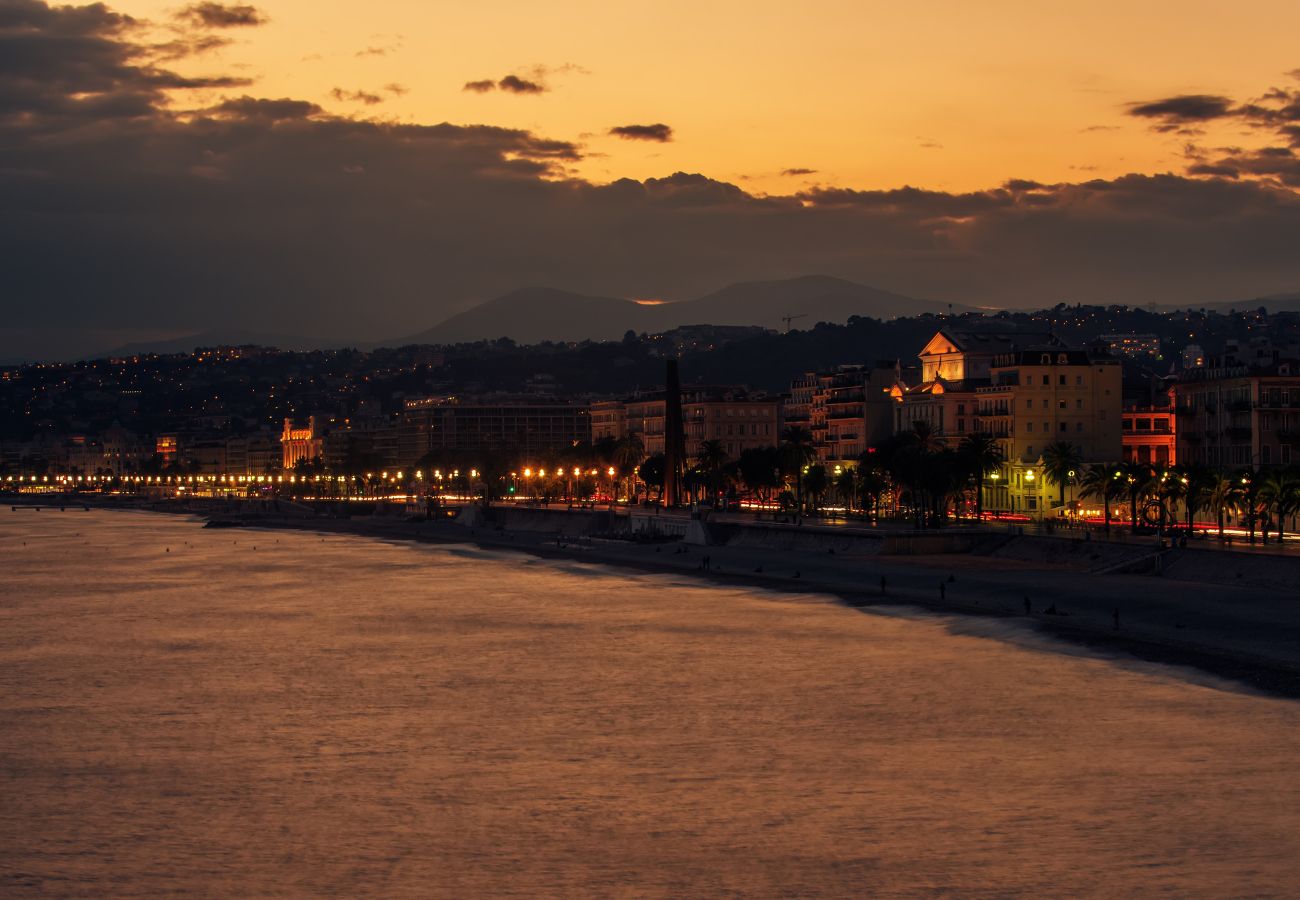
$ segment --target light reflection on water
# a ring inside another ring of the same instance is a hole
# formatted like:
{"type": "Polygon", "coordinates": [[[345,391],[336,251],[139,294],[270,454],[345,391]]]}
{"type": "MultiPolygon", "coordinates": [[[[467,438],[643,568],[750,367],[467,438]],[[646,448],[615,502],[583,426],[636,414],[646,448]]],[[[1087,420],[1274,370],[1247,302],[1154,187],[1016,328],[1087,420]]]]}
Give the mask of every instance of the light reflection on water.
{"type": "Polygon", "coordinates": [[[733,589],[482,549],[415,546],[319,534],[202,529],[192,521],[148,514],[1,510],[0,527],[0,895],[38,886],[50,894],[357,895],[791,894],[1288,895],[1300,881],[1295,835],[1300,832],[1300,704],[1197,684],[1179,671],[1068,652],[1004,623],[891,610],[863,614],[818,598],[733,589]]]}

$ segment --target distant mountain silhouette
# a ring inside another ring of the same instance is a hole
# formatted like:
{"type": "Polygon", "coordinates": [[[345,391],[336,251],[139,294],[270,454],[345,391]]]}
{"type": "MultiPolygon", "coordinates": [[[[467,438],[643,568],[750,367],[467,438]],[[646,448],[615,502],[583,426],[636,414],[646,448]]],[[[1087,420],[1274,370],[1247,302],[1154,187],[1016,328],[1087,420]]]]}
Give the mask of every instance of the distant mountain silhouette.
{"type": "Polygon", "coordinates": [[[387,346],[414,344],[449,344],[507,337],[519,343],[535,343],[543,341],[610,340],[620,338],[629,329],[641,331],[650,326],[644,311],[654,308],[617,298],[588,296],[551,288],[534,287],[517,290],[452,316],[431,328],[413,335],[380,343],[387,346]]]}
{"type": "MultiPolygon", "coordinates": [[[[809,328],[821,321],[843,324],[853,315],[881,319],[948,311],[950,305],[907,296],[828,276],[806,276],[785,280],[734,284],[701,298],[654,308],[674,319],[673,325],[693,323],[758,325],[784,330],[782,316],[801,316],[791,324],[796,328],[809,328]]],[[[971,307],[952,305],[954,313],[972,311],[971,307]]]]}
{"type": "MultiPolygon", "coordinates": [[[[948,311],[950,305],[914,298],[827,276],[807,276],[785,280],[734,284],[698,299],[649,305],[617,298],[588,296],[550,288],[530,288],[514,291],[451,317],[425,331],[382,344],[444,344],[508,337],[522,344],[542,341],[615,340],[628,330],[658,332],[685,325],[754,325],[783,330],[782,316],[795,316],[793,328],[809,328],[821,321],[842,323],[852,316],[884,318],[948,311]]],[[[970,307],[952,306],[954,312],[970,311],[970,307]]]]}

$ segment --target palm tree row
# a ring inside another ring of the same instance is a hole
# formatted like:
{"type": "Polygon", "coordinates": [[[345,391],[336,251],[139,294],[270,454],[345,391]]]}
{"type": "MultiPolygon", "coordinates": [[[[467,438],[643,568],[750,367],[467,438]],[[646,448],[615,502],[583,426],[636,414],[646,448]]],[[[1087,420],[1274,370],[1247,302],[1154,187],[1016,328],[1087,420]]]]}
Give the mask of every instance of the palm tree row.
{"type": "Polygon", "coordinates": [[[1159,518],[1157,524],[1174,523],[1173,510],[1181,506],[1184,527],[1191,532],[1197,512],[1208,511],[1215,514],[1219,538],[1223,537],[1228,516],[1238,516],[1249,528],[1250,540],[1254,542],[1257,525],[1263,523],[1262,538],[1268,542],[1270,521],[1275,525],[1277,540],[1282,540],[1286,518],[1300,512],[1300,468],[1290,467],[1265,471],[1246,469],[1230,474],[1195,465],[1170,467],[1131,462],[1119,464],[1099,464],[1088,467],[1082,478],[1082,496],[1101,501],[1104,511],[1104,528],[1110,531],[1112,502],[1119,500],[1129,504],[1129,527],[1137,529],[1139,507],[1150,507],[1159,518]]]}

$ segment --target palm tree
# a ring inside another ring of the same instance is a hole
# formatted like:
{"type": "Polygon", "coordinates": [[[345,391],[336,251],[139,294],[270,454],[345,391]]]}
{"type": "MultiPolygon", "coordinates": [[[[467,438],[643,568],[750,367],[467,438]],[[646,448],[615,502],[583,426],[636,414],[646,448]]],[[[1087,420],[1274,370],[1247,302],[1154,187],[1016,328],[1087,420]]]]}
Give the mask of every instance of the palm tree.
{"type": "Polygon", "coordinates": [[[737,463],[738,474],[749,490],[757,494],[762,502],[766,503],[770,498],[771,491],[780,486],[781,455],[777,447],[761,447],[742,450],[737,463]]]}
{"type": "Polygon", "coordinates": [[[782,468],[786,474],[793,474],[795,479],[797,508],[802,514],[803,508],[803,468],[816,457],[812,434],[809,430],[797,425],[786,427],[781,437],[781,452],[782,468]]]}
{"type": "Polygon", "coordinates": [[[696,457],[697,462],[707,482],[711,495],[711,499],[715,499],[720,489],[718,481],[722,471],[729,459],[725,446],[721,440],[705,440],[700,443],[696,457]]]}
{"type": "MultiPolygon", "coordinates": [[[[1260,496],[1265,513],[1271,511],[1276,512],[1278,543],[1283,542],[1285,517],[1300,507],[1300,481],[1295,472],[1289,469],[1273,469],[1264,476],[1260,485],[1260,496]]],[[[1267,543],[1267,524],[1264,524],[1264,538],[1267,543]]]]}
{"type": "Polygon", "coordinates": [[[818,510],[822,505],[823,498],[829,485],[829,481],[825,467],[820,464],[809,465],[808,471],[803,475],[803,480],[814,510],[818,510]]]}
{"type": "Polygon", "coordinates": [[[1135,531],[1137,527],[1137,509],[1139,500],[1144,500],[1149,494],[1154,477],[1153,471],[1148,464],[1133,462],[1122,464],[1121,482],[1130,505],[1130,528],[1135,531]]]}
{"type": "Polygon", "coordinates": [[[646,458],[638,468],[637,472],[640,478],[647,486],[647,493],[650,488],[656,489],[658,499],[662,499],[665,471],[665,459],[663,454],[655,454],[646,458]]]}
{"type": "Polygon", "coordinates": [[[844,503],[846,509],[851,513],[855,505],[858,480],[854,468],[847,467],[842,469],[836,477],[834,487],[839,500],[844,503]]]}
{"type": "Polygon", "coordinates": [[[862,507],[866,511],[866,499],[870,497],[873,514],[878,522],[880,510],[880,498],[890,487],[890,482],[885,472],[878,466],[867,462],[868,454],[863,454],[859,459],[859,464],[854,471],[858,496],[863,499],[862,507]]]}
{"type": "Polygon", "coordinates": [[[613,453],[613,460],[619,471],[624,472],[628,481],[628,492],[629,500],[635,500],[633,488],[633,483],[637,468],[645,457],[645,449],[643,441],[639,434],[633,433],[625,436],[618,440],[613,453]]]}
{"type": "Polygon", "coordinates": [[[942,441],[925,421],[915,421],[911,430],[897,434],[884,444],[885,465],[895,481],[910,490],[916,528],[922,528],[937,515],[938,500],[933,493],[935,489],[947,489],[947,472],[936,471],[939,454],[944,450],[942,441]]]}
{"type": "Polygon", "coordinates": [[[1239,479],[1220,473],[1216,473],[1209,488],[1207,500],[1209,509],[1216,514],[1219,540],[1224,541],[1225,514],[1241,512],[1242,485],[1239,479]]]}
{"type": "Polygon", "coordinates": [[[1182,492],[1185,509],[1187,533],[1190,536],[1194,527],[1195,512],[1205,508],[1216,482],[1216,474],[1205,466],[1193,465],[1183,467],[1178,477],[1183,487],[1182,492]]]}
{"type": "Polygon", "coordinates": [[[1099,499],[1103,503],[1105,532],[1109,535],[1111,519],[1111,503],[1112,499],[1123,494],[1126,484],[1122,467],[1116,464],[1104,463],[1089,466],[1082,478],[1082,497],[1099,499]]]}
{"type": "Polygon", "coordinates": [[[978,432],[969,435],[962,440],[957,451],[962,468],[966,470],[973,479],[975,484],[976,514],[977,521],[982,520],[983,507],[982,496],[986,479],[989,473],[998,469],[1004,461],[1004,452],[991,433],[978,432]]]}
{"type": "MultiPolygon", "coordinates": [[[[1243,511],[1248,520],[1249,532],[1249,540],[1251,544],[1255,543],[1255,528],[1260,508],[1260,489],[1262,478],[1260,472],[1247,468],[1242,471],[1240,477],[1241,488],[1239,494],[1243,511]]],[[[1265,532],[1264,540],[1267,544],[1267,533],[1265,532]]]]}
{"type": "Polygon", "coordinates": [[[1048,477],[1058,485],[1059,493],[1059,506],[1065,507],[1065,487],[1070,477],[1074,476],[1082,464],[1082,453],[1076,445],[1063,441],[1054,441],[1045,447],[1042,454],[1044,470],[1048,477]]]}

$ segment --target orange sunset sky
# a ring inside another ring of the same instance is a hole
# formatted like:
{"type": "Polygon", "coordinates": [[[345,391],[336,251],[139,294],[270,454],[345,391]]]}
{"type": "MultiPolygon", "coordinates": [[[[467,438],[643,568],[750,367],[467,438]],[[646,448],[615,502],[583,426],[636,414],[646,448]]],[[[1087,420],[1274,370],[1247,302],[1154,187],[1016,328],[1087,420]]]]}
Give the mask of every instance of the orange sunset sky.
{"type": "MultiPolygon", "coordinates": [[[[953,191],[981,190],[1015,176],[1051,183],[1180,170],[1186,135],[1154,133],[1146,122],[1124,115],[1129,104],[1179,94],[1259,95],[1297,65],[1300,4],[1281,0],[1228,7],[1208,2],[1054,4],[1038,2],[682,2],[447,3],[404,0],[360,4],[333,0],[272,0],[256,5],[264,25],[227,31],[231,45],[175,63],[184,73],[237,72],[256,79],[257,96],[309,99],[334,112],[412,123],[480,123],[521,129],[583,145],[587,154],[573,171],[595,182],[697,171],[759,193],[785,193],[813,184],[868,188],[910,185],[953,191]],[[675,139],[667,143],[626,141],[608,135],[609,128],[630,122],[669,124],[675,139]],[[547,88],[543,93],[466,92],[464,83],[514,74],[547,88]]],[[[137,17],[166,24],[177,3],[124,0],[112,7],[137,17]]],[[[1259,145],[1260,136],[1231,122],[1208,130],[1203,144],[1259,145]]]]}

